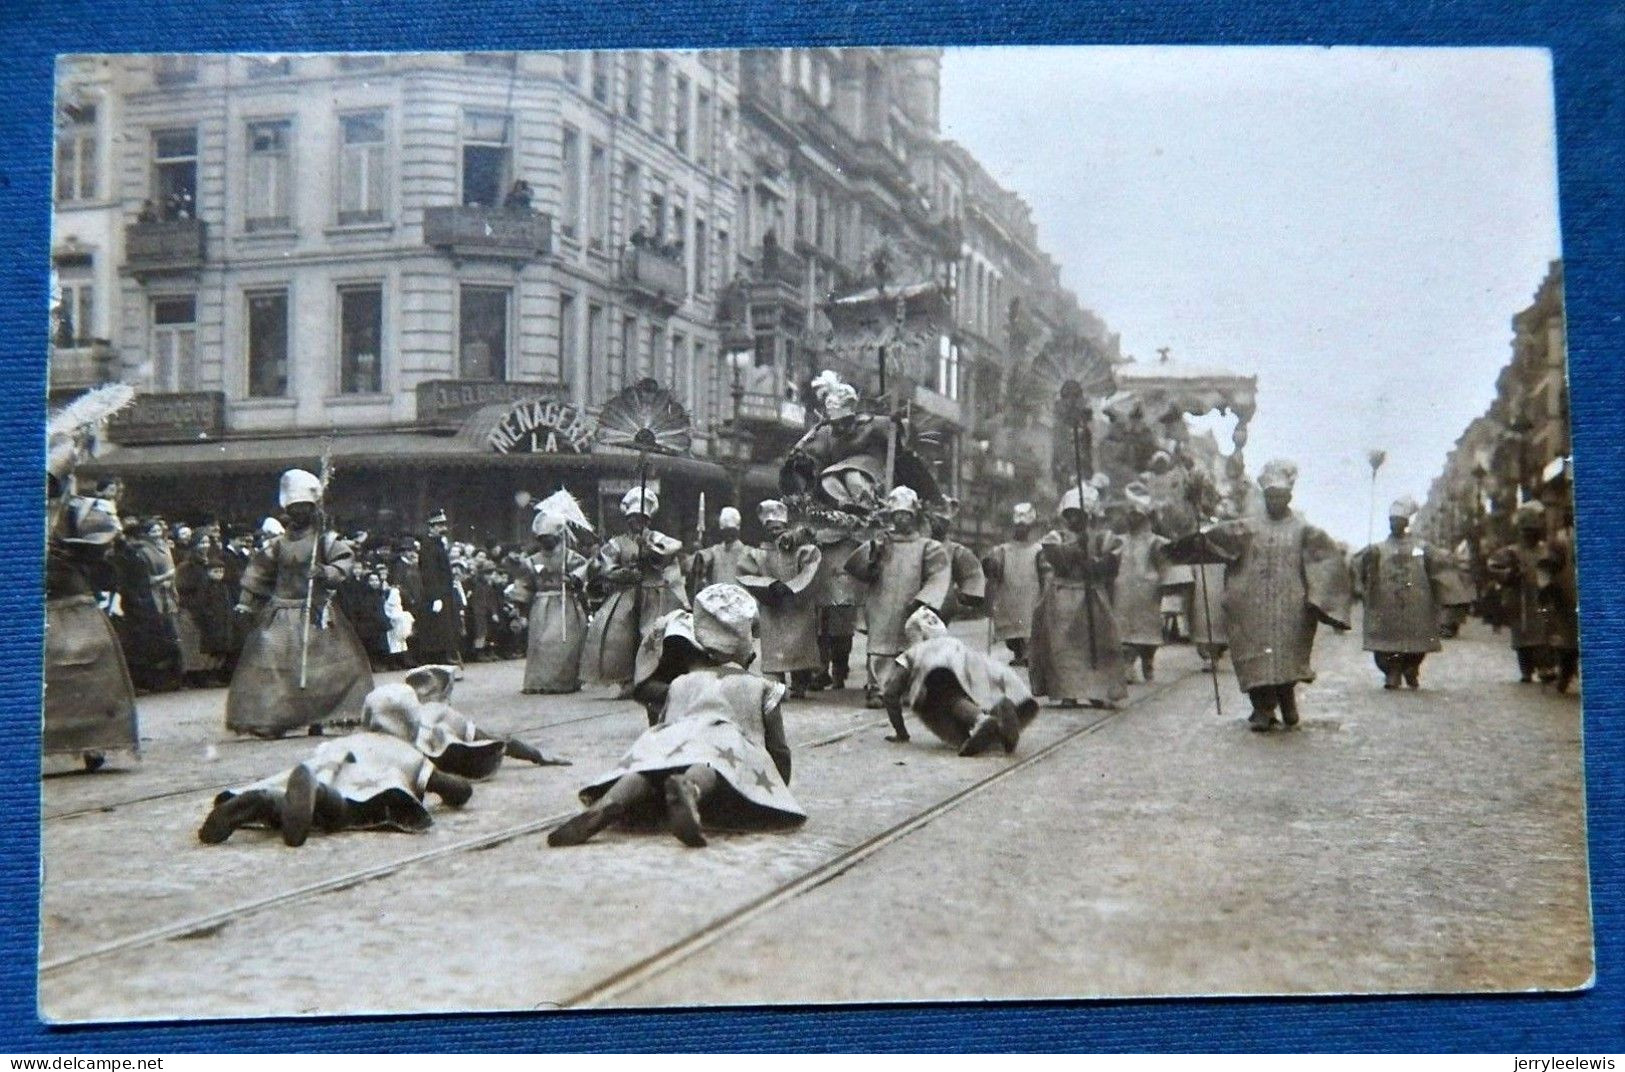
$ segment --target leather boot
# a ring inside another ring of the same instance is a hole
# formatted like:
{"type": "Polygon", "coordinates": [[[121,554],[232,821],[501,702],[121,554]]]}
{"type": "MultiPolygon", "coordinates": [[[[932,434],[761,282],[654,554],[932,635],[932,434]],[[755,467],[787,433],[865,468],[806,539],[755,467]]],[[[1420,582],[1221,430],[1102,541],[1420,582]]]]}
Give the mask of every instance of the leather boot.
{"type": "Polygon", "coordinates": [[[318,791],[318,784],[314,773],[308,766],[301,764],[289,776],[282,810],[280,826],[284,843],[291,847],[299,847],[306,841],[313,822],[318,791]]]}
{"type": "Polygon", "coordinates": [[[559,847],[580,845],[621,817],[623,810],[619,804],[610,802],[595,804],[548,833],[547,843],[551,847],[559,847]]]}
{"type": "Polygon", "coordinates": [[[1289,729],[1295,727],[1299,724],[1300,718],[1295,696],[1295,686],[1291,685],[1280,686],[1279,693],[1279,703],[1283,725],[1289,729]]]}
{"type": "Polygon", "coordinates": [[[516,738],[508,738],[505,745],[505,754],[510,757],[535,764],[539,766],[562,766],[571,765],[571,761],[548,756],[533,746],[516,738]]]}
{"type": "Polygon", "coordinates": [[[682,775],[673,775],[666,780],[664,791],[668,821],[672,833],[686,846],[695,848],[706,847],[707,840],[701,830],[698,806],[699,802],[699,788],[682,775]]]}
{"type": "Polygon", "coordinates": [[[254,790],[233,796],[215,805],[198,831],[199,841],[211,845],[224,843],[236,829],[258,822],[275,827],[279,822],[278,810],[274,796],[265,790],[254,790]]]}
{"type": "Polygon", "coordinates": [[[984,714],[975,723],[968,738],[959,750],[959,755],[963,757],[976,756],[987,750],[995,741],[1000,739],[1000,726],[997,720],[991,716],[984,714]]]}
{"type": "Polygon", "coordinates": [[[1007,754],[1013,753],[1017,746],[1022,729],[1019,716],[1015,706],[1009,699],[1005,698],[995,705],[991,713],[998,726],[998,733],[1001,744],[1007,754]]]}
{"type": "Polygon", "coordinates": [[[466,804],[472,796],[473,788],[469,781],[459,776],[438,770],[431,773],[425,790],[440,797],[449,807],[460,808],[466,804]]]}

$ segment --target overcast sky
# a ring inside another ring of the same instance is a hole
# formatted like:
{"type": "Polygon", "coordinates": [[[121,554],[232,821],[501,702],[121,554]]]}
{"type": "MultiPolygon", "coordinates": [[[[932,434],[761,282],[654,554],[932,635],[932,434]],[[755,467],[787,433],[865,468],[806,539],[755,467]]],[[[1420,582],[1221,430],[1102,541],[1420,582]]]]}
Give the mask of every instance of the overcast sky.
{"type": "Polygon", "coordinates": [[[1560,256],[1549,57],[1538,50],[1144,48],[950,49],[943,71],[942,129],[1033,206],[1041,244],[1062,264],[1064,281],[1121,336],[1124,352],[1151,363],[1165,345],[1175,359],[1259,376],[1259,408],[1246,452],[1252,473],[1271,457],[1290,456],[1301,466],[1296,503],[1310,521],[1358,547],[1366,539],[1370,448],[1388,450],[1378,482],[1379,530],[1389,501],[1407,492],[1422,500],[1456,437],[1493,397],[1495,376],[1510,356],[1510,316],[1530,303],[1551,259],[1560,256]]]}

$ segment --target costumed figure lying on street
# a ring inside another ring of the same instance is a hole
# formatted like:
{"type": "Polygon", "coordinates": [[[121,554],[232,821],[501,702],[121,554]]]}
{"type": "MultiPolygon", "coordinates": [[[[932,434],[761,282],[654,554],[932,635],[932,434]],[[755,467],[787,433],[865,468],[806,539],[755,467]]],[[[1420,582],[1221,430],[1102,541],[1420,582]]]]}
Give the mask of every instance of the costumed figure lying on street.
{"type": "Polygon", "coordinates": [[[119,640],[99,599],[100,593],[116,591],[116,582],[108,557],[121,528],[112,503],[76,494],[74,471],[96,425],[128,402],[134,392],[119,384],[91,392],[51,418],[48,432],[47,533],[43,754],[72,756],[92,771],[102,765],[109,751],[139,752],[139,739],[134,689],[119,640]]]}
{"type": "Polygon", "coordinates": [[[1038,562],[1043,591],[1034,615],[1029,661],[1032,693],[1061,701],[1061,706],[1076,707],[1083,700],[1096,707],[1111,707],[1127,696],[1118,634],[1108,599],[1118,567],[1120,542],[1105,526],[1098,485],[1106,481],[1102,474],[1089,483],[1067,489],[1058,507],[1063,527],[1044,536],[1038,562]]]}
{"type": "Polygon", "coordinates": [[[695,642],[719,665],[692,670],[671,682],[660,721],[643,733],[616,767],[581,790],[587,809],[551,832],[547,841],[554,846],[579,845],[617,820],[664,816],[670,831],[688,847],[705,846],[704,824],[720,824],[732,827],[781,827],[803,823],[806,814],[790,793],[791,757],[779,708],[787,687],[752,674],[746,668],[753,659],[754,600],[738,586],[714,585],[696,595],[692,617],[695,642]]]}
{"type": "Polygon", "coordinates": [[[931,609],[922,607],[912,614],[905,627],[909,647],[897,657],[882,694],[893,731],[888,741],[907,742],[910,738],[902,713],[906,705],[935,736],[959,750],[960,756],[975,756],[999,741],[1007,753],[1015,751],[1022,731],[1038,713],[1038,704],[1019,674],[948,634],[946,625],[931,609]]]}
{"type": "Polygon", "coordinates": [[[449,704],[456,668],[450,665],[422,666],[409,673],[403,682],[377,686],[365,699],[363,725],[366,730],[389,734],[411,743],[439,769],[472,780],[486,779],[499,768],[504,755],[540,766],[567,766],[569,761],[551,757],[518,738],[484,732],[471,719],[449,704]]]}
{"type": "Polygon", "coordinates": [[[789,684],[789,699],[801,699],[819,666],[817,590],[813,586],[823,557],[810,532],[800,526],[791,526],[787,504],[771,499],[759,503],[758,516],[767,534],[759,547],[752,548],[741,561],[738,584],[756,599],[759,609],[761,660],[757,670],[789,684]]]}
{"type": "Polygon", "coordinates": [[[388,733],[362,732],[323,741],[308,759],[292,769],[220,794],[197,835],[206,844],[220,844],[242,827],[261,827],[279,830],[285,845],[302,846],[312,828],[326,834],[352,829],[389,829],[418,833],[431,827],[433,819],[423,802],[426,793],[434,793],[450,806],[461,807],[472,797],[472,787],[467,779],[441,770],[412,744],[388,733]]]}
{"type": "Polygon", "coordinates": [[[1264,515],[1223,522],[1175,542],[1169,549],[1170,560],[1192,563],[1219,562],[1226,566],[1224,594],[1221,601],[1238,684],[1251,700],[1250,728],[1267,732],[1278,718],[1287,729],[1297,725],[1300,717],[1295,691],[1298,684],[1314,681],[1312,653],[1317,624],[1324,623],[1341,632],[1349,628],[1351,589],[1349,573],[1339,548],[1327,533],[1306,523],[1290,506],[1298,471],[1294,462],[1278,460],[1266,464],[1258,479],[1264,502],[1264,515]]]}
{"type": "Polygon", "coordinates": [[[929,470],[907,446],[906,429],[899,428],[891,417],[859,413],[858,391],[827,370],[812,382],[825,416],[792,448],[781,469],[780,487],[788,495],[811,494],[820,501],[844,509],[864,512],[878,508],[887,490],[887,459],[892,457],[892,483],[911,487],[926,500],[935,499],[938,490],[929,470]]]}
{"type": "Polygon", "coordinates": [[[1395,690],[1402,684],[1418,689],[1420,666],[1428,653],[1441,651],[1441,626],[1445,619],[1444,608],[1464,605],[1472,601],[1456,571],[1453,556],[1422,541],[1409,532],[1410,521],[1420,508],[1413,498],[1397,499],[1389,509],[1390,536],[1382,542],[1364,549],[1355,557],[1354,574],[1364,601],[1364,650],[1372,652],[1377,668],[1384,676],[1384,689],[1395,690]]]}
{"type": "Polygon", "coordinates": [[[296,468],[282,474],[278,499],[289,521],[284,533],[272,537],[256,552],[242,578],[237,613],[252,620],[227,696],[226,727],[236,732],[275,739],[301,727],[359,721],[363,701],[374,685],[366,653],[333,596],[354,567],[351,545],[317,523],[324,485],[314,474],[296,468]]]}
{"type": "Polygon", "coordinates": [[[590,681],[622,685],[629,695],[638,648],[644,633],[667,612],[689,606],[678,561],[683,544],[649,527],[660,506],[657,493],[634,487],[623,497],[621,507],[628,530],[606,540],[589,566],[588,577],[609,585],[612,594],[593,616],[588,628],[583,673],[590,681]]]}
{"type": "Polygon", "coordinates": [[[865,705],[877,709],[883,706],[879,690],[893,660],[905,649],[904,627],[909,616],[922,605],[938,610],[946,598],[952,574],[947,552],[938,541],[921,536],[917,530],[920,516],[919,497],[911,487],[900,486],[892,490],[884,504],[890,529],[859,545],[848,558],[845,569],[868,587],[862,608],[868,636],[868,673],[865,705]]]}

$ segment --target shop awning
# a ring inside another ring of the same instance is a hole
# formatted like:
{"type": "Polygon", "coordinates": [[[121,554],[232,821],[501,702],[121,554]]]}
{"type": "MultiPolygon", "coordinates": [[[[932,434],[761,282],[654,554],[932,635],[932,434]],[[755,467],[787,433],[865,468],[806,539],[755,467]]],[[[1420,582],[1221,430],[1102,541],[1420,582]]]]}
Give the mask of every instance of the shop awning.
{"type": "MultiPolygon", "coordinates": [[[[602,450],[591,453],[501,453],[473,448],[464,438],[401,432],[378,432],[335,436],[331,442],[335,466],[379,468],[454,467],[477,469],[497,467],[622,475],[637,472],[638,456],[634,453],[602,450]]],[[[90,476],[203,476],[216,474],[271,471],[288,467],[317,468],[327,440],[323,436],[272,437],[124,446],[107,444],[98,458],[80,468],[90,476]]],[[[727,470],[714,462],[690,457],[650,456],[650,473],[724,484],[731,480],[727,470]]]]}

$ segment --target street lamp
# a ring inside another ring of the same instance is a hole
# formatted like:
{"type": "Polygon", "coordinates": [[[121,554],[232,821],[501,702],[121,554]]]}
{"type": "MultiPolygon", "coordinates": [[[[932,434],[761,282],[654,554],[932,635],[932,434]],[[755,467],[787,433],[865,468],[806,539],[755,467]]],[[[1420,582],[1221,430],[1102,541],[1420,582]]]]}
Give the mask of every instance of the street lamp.
{"type": "Polygon", "coordinates": [[[732,464],[734,506],[743,508],[745,479],[752,457],[753,436],[743,427],[742,416],[743,400],[745,395],[744,372],[755,365],[754,349],[738,348],[730,351],[726,358],[731,377],[732,416],[721,439],[728,444],[727,455],[732,464]]]}

